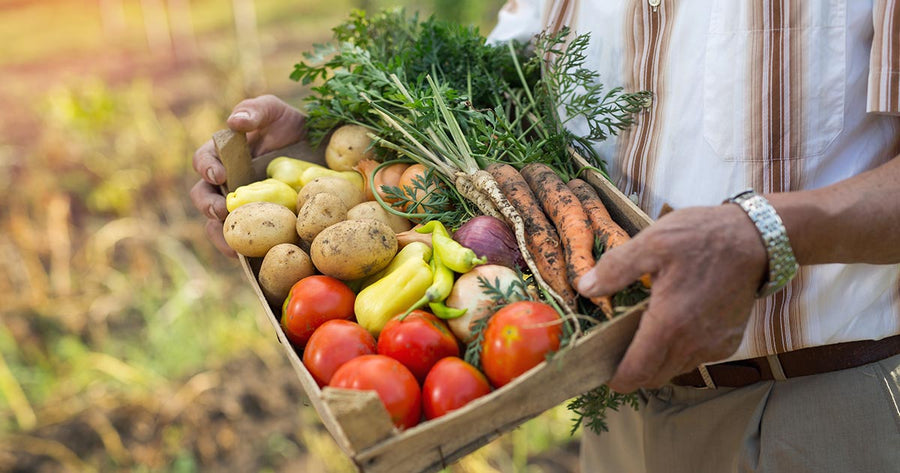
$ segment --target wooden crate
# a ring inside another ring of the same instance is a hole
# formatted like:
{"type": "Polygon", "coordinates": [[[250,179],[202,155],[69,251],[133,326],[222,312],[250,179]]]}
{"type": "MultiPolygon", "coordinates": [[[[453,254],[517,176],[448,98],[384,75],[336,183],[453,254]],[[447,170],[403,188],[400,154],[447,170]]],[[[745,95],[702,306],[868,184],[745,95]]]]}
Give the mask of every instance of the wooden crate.
{"type": "MultiPolygon", "coordinates": [[[[240,263],[247,279],[257,296],[289,361],[294,368],[308,397],[321,419],[340,447],[354,462],[362,473],[429,472],[437,471],[552,407],[606,383],[610,378],[634,334],[642,311],[639,307],[597,327],[568,347],[500,389],[438,419],[424,422],[403,432],[396,429],[375,393],[331,388],[321,389],[305,367],[280,326],[280,308],[269,304],[263,294],[257,280],[261,259],[240,256],[240,263]]],[[[244,137],[222,130],[214,138],[229,175],[228,188],[233,188],[265,177],[265,165],[277,156],[289,156],[323,164],[322,154],[302,143],[256,158],[251,165],[244,137]]],[[[584,177],[596,188],[615,219],[632,235],[652,221],[617,189],[595,172],[584,177]]]]}

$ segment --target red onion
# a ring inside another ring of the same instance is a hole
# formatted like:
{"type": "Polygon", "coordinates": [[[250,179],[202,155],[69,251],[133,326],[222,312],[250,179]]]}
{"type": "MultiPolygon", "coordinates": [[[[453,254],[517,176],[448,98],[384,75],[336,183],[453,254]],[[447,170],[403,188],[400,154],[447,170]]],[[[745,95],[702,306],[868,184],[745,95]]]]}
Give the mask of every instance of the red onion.
{"type": "Polygon", "coordinates": [[[482,215],[473,218],[464,224],[454,233],[453,238],[462,245],[473,250],[480,257],[486,257],[488,264],[496,264],[515,269],[528,269],[518,247],[514,233],[505,222],[495,217],[482,215]]]}

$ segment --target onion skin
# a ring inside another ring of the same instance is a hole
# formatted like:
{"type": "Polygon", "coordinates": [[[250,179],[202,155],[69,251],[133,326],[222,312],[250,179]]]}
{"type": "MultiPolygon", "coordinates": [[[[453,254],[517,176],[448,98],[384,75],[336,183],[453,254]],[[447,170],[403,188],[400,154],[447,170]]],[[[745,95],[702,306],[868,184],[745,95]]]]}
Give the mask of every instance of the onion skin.
{"type": "Polygon", "coordinates": [[[496,264],[515,269],[527,270],[527,266],[518,247],[514,233],[505,222],[495,217],[483,215],[472,218],[464,224],[454,233],[453,238],[462,245],[473,250],[480,257],[487,257],[487,264],[496,264]]]}
{"type": "MultiPolygon", "coordinates": [[[[472,324],[478,320],[492,314],[496,309],[497,302],[492,295],[484,293],[479,278],[482,278],[490,284],[495,286],[499,281],[499,286],[504,292],[512,285],[520,281],[518,273],[507,266],[487,264],[477,266],[470,271],[459,276],[452,289],[450,294],[444,302],[446,306],[458,309],[467,309],[462,316],[447,321],[448,325],[453,333],[464,343],[472,341],[473,337],[471,331],[472,324]]],[[[511,301],[525,299],[524,294],[514,293],[511,301]]]]}

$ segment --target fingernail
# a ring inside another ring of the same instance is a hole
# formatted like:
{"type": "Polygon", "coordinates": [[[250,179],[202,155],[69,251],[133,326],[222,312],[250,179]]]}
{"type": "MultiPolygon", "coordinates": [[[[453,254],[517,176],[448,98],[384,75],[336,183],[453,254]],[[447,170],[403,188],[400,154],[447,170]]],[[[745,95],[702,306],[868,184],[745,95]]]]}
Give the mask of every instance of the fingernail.
{"type": "Polygon", "coordinates": [[[590,291],[597,281],[596,275],[594,271],[589,271],[580,277],[578,282],[576,290],[580,293],[584,293],[590,291]]]}
{"type": "Polygon", "coordinates": [[[208,176],[208,181],[212,183],[217,183],[216,176],[214,171],[212,168],[208,168],[206,172],[207,178],[208,176]]]}
{"type": "Polygon", "coordinates": [[[210,205],[208,208],[208,215],[211,217],[209,218],[218,219],[218,217],[216,213],[213,205],[210,205]]]}
{"type": "Polygon", "coordinates": [[[245,111],[236,111],[228,118],[231,119],[242,119],[249,120],[251,116],[249,112],[245,111]]]}

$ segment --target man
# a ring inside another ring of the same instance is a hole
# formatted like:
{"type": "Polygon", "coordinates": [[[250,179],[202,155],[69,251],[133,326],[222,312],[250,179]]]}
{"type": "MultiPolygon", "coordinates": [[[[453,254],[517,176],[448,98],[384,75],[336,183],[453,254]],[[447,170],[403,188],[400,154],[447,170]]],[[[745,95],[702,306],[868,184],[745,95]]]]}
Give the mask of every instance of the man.
{"type": "MultiPolygon", "coordinates": [[[[577,288],[584,296],[610,294],[649,272],[654,281],[649,309],[610,386],[621,393],[639,390],[643,404],[637,412],[623,411],[611,416],[608,435],[584,434],[582,472],[900,471],[900,209],[900,76],[900,7],[894,1],[796,0],[709,1],[705,0],[552,1],[522,0],[506,4],[491,40],[525,39],[539,31],[569,25],[578,33],[592,34],[589,62],[607,85],[654,92],[654,102],[621,137],[598,145],[608,158],[613,181],[653,216],[666,204],[676,208],[627,244],[607,252],[577,288]]],[[[299,137],[303,118],[270,96],[237,105],[228,125],[257,133],[257,152],[276,147],[299,137]]],[[[208,230],[220,247],[224,204],[209,191],[225,177],[208,143],[194,156],[195,167],[204,177],[192,193],[195,205],[209,214],[208,230]]]]}

